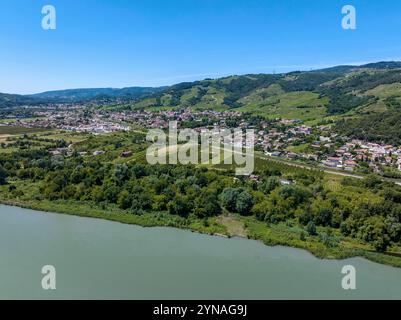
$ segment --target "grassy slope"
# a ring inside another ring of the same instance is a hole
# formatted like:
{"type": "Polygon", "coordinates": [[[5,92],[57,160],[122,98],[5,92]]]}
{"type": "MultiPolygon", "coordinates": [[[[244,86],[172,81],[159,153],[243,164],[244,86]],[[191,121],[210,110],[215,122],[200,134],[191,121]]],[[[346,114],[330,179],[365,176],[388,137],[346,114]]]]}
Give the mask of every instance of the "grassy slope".
{"type": "Polygon", "coordinates": [[[380,85],[372,89],[365,92],[364,94],[366,95],[370,95],[375,96],[379,98],[387,98],[393,96],[397,97],[401,97],[401,83],[394,83],[392,84],[386,84],[380,85]]]}
{"type": "Polygon", "coordinates": [[[377,100],[360,107],[355,110],[358,113],[364,114],[385,112],[389,110],[388,103],[385,102],[389,98],[394,98],[396,102],[401,102],[401,83],[395,83],[391,84],[383,84],[359,94],[365,96],[372,96],[377,98],[377,100]]]}
{"type": "Polygon", "coordinates": [[[317,123],[323,119],[339,119],[345,117],[359,117],[367,113],[387,111],[386,99],[395,97],[397,101],[401,102],[401,69],[396,69],[400,64],[394,63],[388,66],[384,64],[377,64],[355,68],[333,68],[327,71],[323,70],[312,72],[297,72],[275,75],[265,75],[261,74],[234,76],[212,80],[197,81],[192,83],[184,83],[175,85],[156,95],[144,98],[132,104],[132,108],[149,108],[153,110],[182,108],[223,110],[232,109],[247,112],[271,118],[277,117],[303,120],[309,124],[317,123]]]}
{"type": "Polygon", "coordinates": [[[328,102],[327,98],[320,99],[318,94],[310,92],[300,91],[302,92],[292,92],[275,95],[261,101],[248,99],[247,102],[248,104],[244,107],[239,108],[240,111],[251,112],[255,114],[266,116],[270,118],[277,118],[279,117],[292,119],[311,120],[322,118],[327,115],[325,106],[328,102]]]}

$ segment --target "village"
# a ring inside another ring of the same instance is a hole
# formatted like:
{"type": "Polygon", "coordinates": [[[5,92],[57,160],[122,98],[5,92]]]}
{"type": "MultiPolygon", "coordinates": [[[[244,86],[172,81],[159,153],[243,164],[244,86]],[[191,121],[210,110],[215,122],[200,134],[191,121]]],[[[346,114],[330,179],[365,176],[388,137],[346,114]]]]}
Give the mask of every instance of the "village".
{"type": "Polygon", "coordinates": [[[63,130],[71,132],[84,132],[96,135],[122,131],[128,131],[134,128],[167,130],[171,121],[177,121],[179,128],[192,128],[199,132],[212,129],[219,130],[238,128],[255,130],[255,141],[244,140],[244,147],[254,144],[255,150],[262,152],[267,156],[288,161],[301,162],[335,170],[341,170],[349,172],[376,173],[391,172],[396,175],[401,171],[401,147],[353,139],[339,135],[331,129],[330,125],[306,125],[301,120],[285,119],[266,119],[235,111],[193,110],[188,108],[168,110],[110,110],[99,108],[80,108],[80,106],[60,106],[35,111],[35,117],[26,120],[17,118],[2,123],[2,125],[45,128],[63,130]]]}

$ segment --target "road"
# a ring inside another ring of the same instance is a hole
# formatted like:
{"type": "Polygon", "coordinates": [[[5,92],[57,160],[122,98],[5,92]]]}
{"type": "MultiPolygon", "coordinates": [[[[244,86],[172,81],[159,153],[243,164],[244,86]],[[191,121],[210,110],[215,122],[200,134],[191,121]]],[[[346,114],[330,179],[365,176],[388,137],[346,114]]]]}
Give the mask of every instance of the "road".
{"type": "MultiPolygon", "coordinates": [[[[260,152],[255,152],[254,156],[260,158],[258,159],[266,160],[291,166],[305,169],[310,170],[318,170],[322,171],[326,173],[345,177],[349,177],[359,179],[364,179],[366,176],[351,173],[337,170],[335,169],[330,169],[322,167],[311,165],[297,163],[275,157],[271,157],[267,156],[260,152]]],[[[381,180],[391,182],[401,186],[401,181],[396,179],[381,177],[381,180]]],[[[224,147],[217,148],[220,152],[224,150],[224,147]]],[[[217,147],[211,146],[212,151],[217,147]]],[[[234,153],[236,151],[228,150],[234,153]]],[[[176,148],[178,146],[172,146],[176,148]]]]}
{"type": "MultiPolygon", "coordinates": [[[[264,155],[256,155],[261,159],[263,159],[287,165],[301,168],[311,170],[320,170],[326,173],[331,174],[359,179],[363,179],[366,177],[365,176],[349,173],[348,173],[333,169],[329,169],[316,166],[309,165],[305,165],[288,161],[273,157],[269,157],[264,155]]],[[[389,178],[381,177],[381,180],[395,183],[396,184],[401,186],[401,181],[394,179],[389,178]]]]}

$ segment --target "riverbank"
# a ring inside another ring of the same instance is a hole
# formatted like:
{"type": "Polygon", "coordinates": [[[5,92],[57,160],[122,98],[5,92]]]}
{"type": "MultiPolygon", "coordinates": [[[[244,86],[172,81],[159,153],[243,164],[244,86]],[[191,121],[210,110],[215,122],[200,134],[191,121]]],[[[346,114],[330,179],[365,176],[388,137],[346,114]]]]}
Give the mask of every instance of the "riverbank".
{"type": "Polygon", "coordinates": [[[97,219],[91,219],[0,205],[0,250],[2,254],[2,265],[0,299],[7,299],[157,299],[202,299],[206,297],[213,300],[228,299],[287,299],[399,299],[401,295],[401,269],[389,267],[358,258],[343,261],[337,260],[318,259],[307,251],[280,246],[269,247],[258,241],[243,239],[228,239],[204,235],[175,228],[145,228],[97,219]],[[42,278],[41,265],[50,264],[57,269],[57,290],[42,290],[40,284],[42,278]],[[343,275],[341,271],[344,265],[353,265],[357,271],[357,290],[343,290],[341,286],[343,275]]]}
{"type": "Polygon", "coordinates": [[[232,228],[221,223],[228,220],[232,223],[232,218],[228,219],[221,219],[221,216],[202,220],[196,219],[192,220],[174,216],[162,212],[156,213],[146,213],[142,215],[135,215],[124,211],[114,206],[103,207],[93,203],[84,203],[73,201],[62,200],[52,201],[47,200],[37,201],[25,201],[0,199],[0,204],[47,212],[58,213],[106,220],[145,227],[169,227],[189,230],[195,232],[217,236],[230,237],[238,236],[260,241],[269,246],[284,246],[307,250],[315,256],[321,259],[332,259],[341,260],[356,257],[362,257],[374,262],[391,266],[401,268],[401,258],[392,252],[386,253],[378,253],[370,250],[368,246],[349,239],[345,239],[337,246],[329,247],[322,243],[318,237],[307,236],[304,238],[300,237],[301,229],[295,227],[279,225],[275,226],[260,222],[252,217],[238,217],[244,225],[245,231],[237,227],[238,234],[233,233],[232,228]]]}
{"type": "Polygon", "coordinates": [[[98,219],[102,219],[125,224],[130,224],[145,227],[172,227],[182,229],[187,229],[193,231],[211,235],[216,235],[229,237],[224,227],[216,222],[217,218],[210,218],[209,223],[205,225],[202,221],[189,221],[180,217],[172,216],[166,213],[146,213],[142,215],[135,215],[124,211],[115,206],[109,205],[103,208],[95,203],[81,203],[74,201],[61,200],[53,201],[44,200],[40,201],[21,201],[0,199],[0,204],[35,210],[45,212],[57,213],[98,219]]]}

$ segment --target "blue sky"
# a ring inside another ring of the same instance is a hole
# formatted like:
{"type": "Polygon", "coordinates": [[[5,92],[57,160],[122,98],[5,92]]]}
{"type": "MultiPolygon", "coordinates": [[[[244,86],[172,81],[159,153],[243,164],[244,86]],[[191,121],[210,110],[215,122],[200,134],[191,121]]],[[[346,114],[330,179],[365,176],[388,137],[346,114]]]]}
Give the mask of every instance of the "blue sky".
{"type": "Polygon", "coordinates": [[[158,86],[193,80],[236,74],[282,72],[294,70],[303,70],[341,64],[354,64],[382,60],[401,59],[401,1],[396,0],[211,0],[11,0],[0,0],[0,92],[19,93],[31,93],[57,89],[90,87],[158,86]],[[357,30],[343,30],[341,26],[341,7],[347,4],[355,5],[357,12],[357,30]],[[41,28],[42,7],[48,4],[54,5],[57,11],[57,29],[45,31],[41,28]]]}

